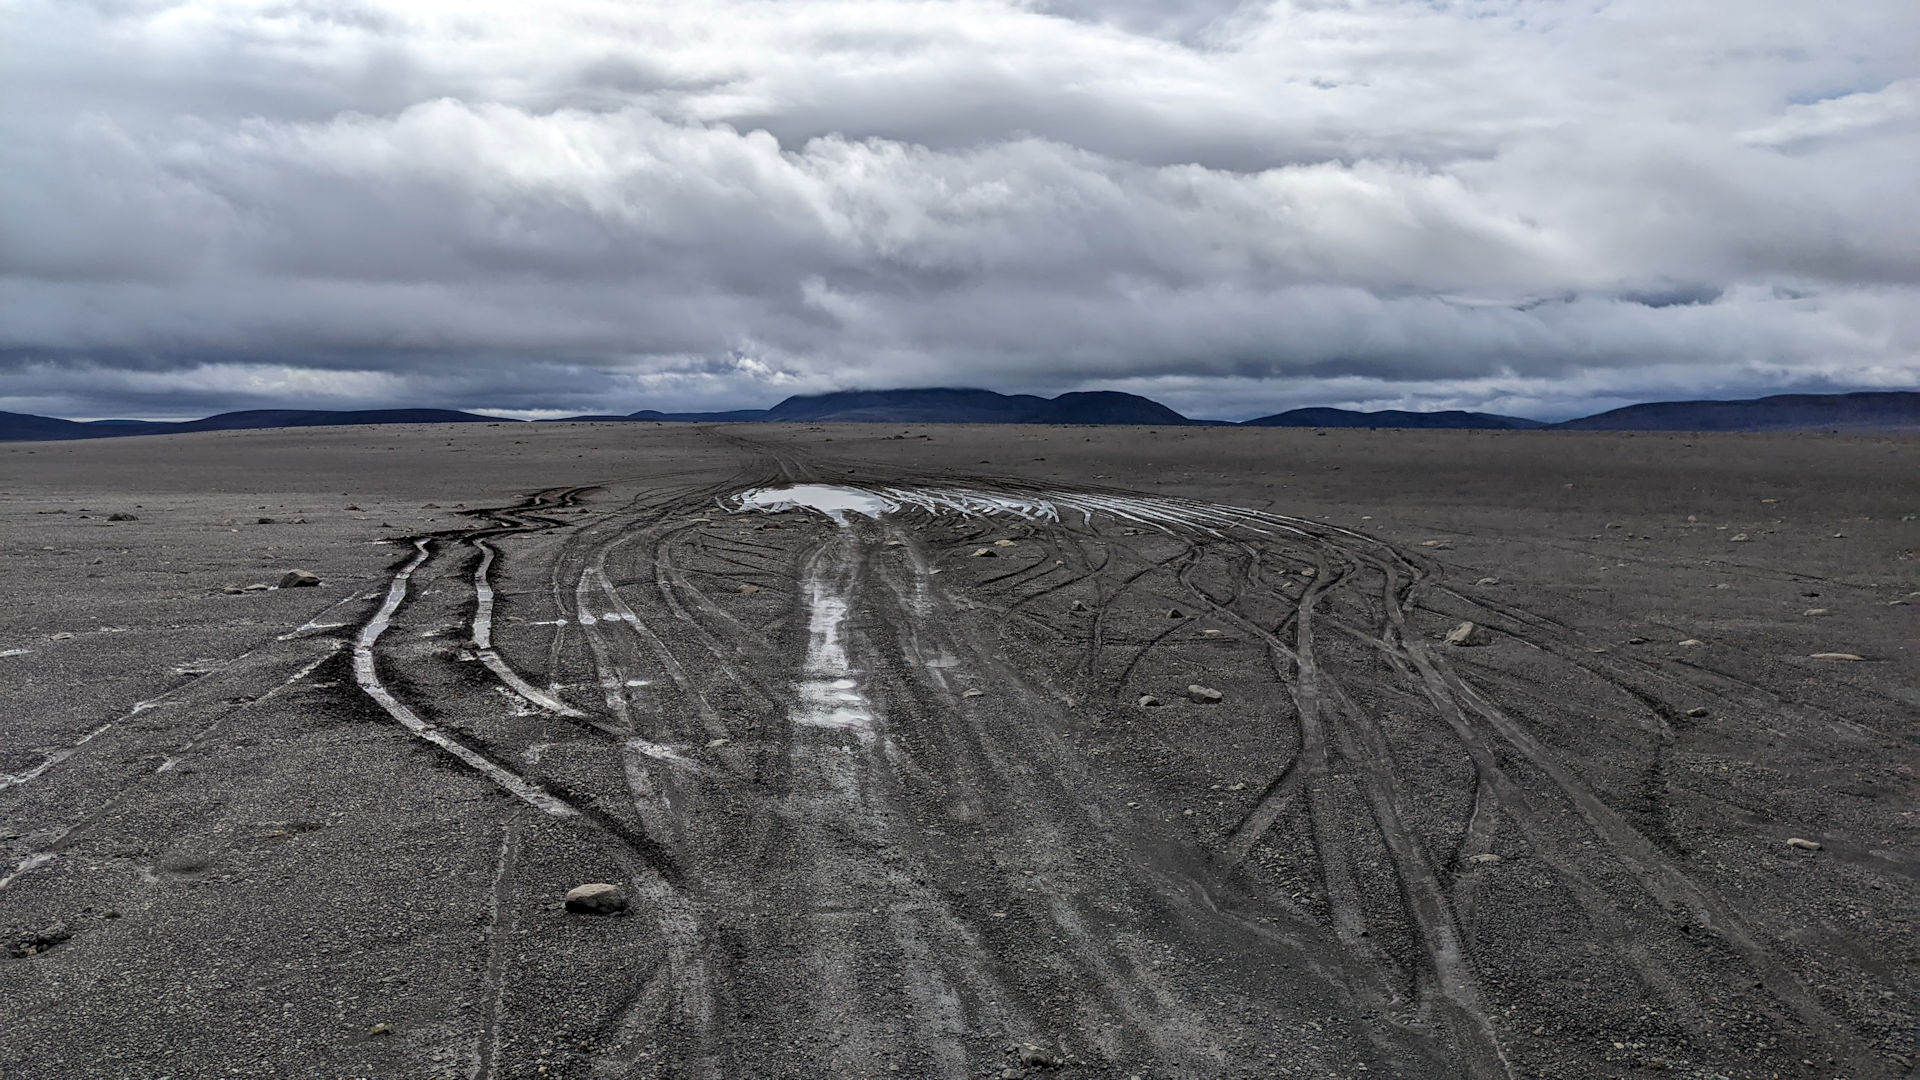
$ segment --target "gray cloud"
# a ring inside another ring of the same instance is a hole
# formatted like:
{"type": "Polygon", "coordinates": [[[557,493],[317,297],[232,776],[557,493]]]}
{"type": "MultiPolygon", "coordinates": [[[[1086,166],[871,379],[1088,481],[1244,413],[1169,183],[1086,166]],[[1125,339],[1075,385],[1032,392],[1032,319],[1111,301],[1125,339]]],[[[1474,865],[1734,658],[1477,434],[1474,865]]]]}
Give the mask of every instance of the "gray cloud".
{"type": "Polygon", "coordinates": [[[1920,135],[1920,8],[1893,0],[1812,11],[1794,0],[1756,0],[1735,14],[1641,0],[1599,6],[1542,2],[950,2],[456,3],[27,2],[15,4],[0,107],[0,408],[71,415],[183,415],[248,406],[425,404],[556,412],[744,406],[846,385],[980,384],[1009,390],[1136,389],[1199,415],[1242,416],[1308,403],[1502,408],[1560,415],[1639,397],[1920,384],[1920,231],[1909,186],[1920,135]]]}

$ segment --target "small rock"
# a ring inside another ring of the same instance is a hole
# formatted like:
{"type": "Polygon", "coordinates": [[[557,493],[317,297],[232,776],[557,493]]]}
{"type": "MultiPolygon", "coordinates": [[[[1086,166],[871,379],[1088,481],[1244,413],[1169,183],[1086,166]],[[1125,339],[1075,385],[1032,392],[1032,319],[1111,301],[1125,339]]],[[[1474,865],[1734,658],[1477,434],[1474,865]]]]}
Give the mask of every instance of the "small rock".
{"type": "Polygon", "coordinates": [[[1825,616],[1829,614],[1829,609],[1823,608],[1810,608],[1803,611],[1803,616],[1808,617],[1814,617],[1825,616]]]}
{"type": "Polygon", "coordinates": [[[1627,638],[1627,644],[1636,645],[1646,644],[1648,639],[1638,636],[1627,638]]]}
{"type": "Polygon", "coordinates": [[[125,512],[115,512],[108,515],[106,520],[113,522],[135,521],[139,520],[137,516],[131,513],[125,512]]]}
{"type": "Polygon", "coordinates": [[[1224,631],[1217,629],[1203,629],[1201,632],[1203,636],[1213,638],[1221,637],[1225,635],[1224,631]]]}
{"type": "Polygon", "coordinates": [[[361,509],[357,504],[348,504],[342,508],[345,511],[360,511],[361,509]]]}
{"type": "Polygon", "coordinates": [[[1014,540],[1002,538],[994,541],[994,546],[1003,548],[1015,546],[1016,542],[1014,540]]]}
{"type": "Polygon", "coordinates": [[[607,883],[587,883],[570,890],[565,896],[565,910],[578,914],[607,915],[616,914],[626,910],[628,902],[624,889],[616,885],[607,883]]]}
{"type": "Polygon", "coordinates": [[[717,749],[728,745],[731,741],[729,738],[721,737],[709,741],[706,745],[706,749],[717,749]]]}
{"type": "Polygon", "coordinates": [[[1684,712],[1686,716],[1696,718],[1701,718],[1709,715],[1709,710],[1704,707],[1697,706],[1688,709],[1684,712]]]}
{"type": "Polygon", "coordinates": [[[984,691],[977,688],[969,688],[960,695],[963,698],[975,698],[984,695],[984,691]]]}
{"type": "Polygon", "coordinates": [[[1447,645],[1463,647],[1488,645],[1493,641],[1493,635],[1487,628],[1471,621],[1464,621],[1447,633],[1444,639],[1447,645]]]}
{"type": "Polygon", "coordinates": [[[1728,542],[1746,542],[1750,539],[1748,535],[1744,533],[1737,533],[1728,538],[1728,542]]]}
{"type": "Polygon", "coordinates": [[[1061,1057],[1047,1049],[1036,1044],[1026,1043],[1017,1047],[1017,1058],[1020,1066],[1048,1069],[1056,1069],[1066,1064],[1061,1057]]]}
{"type": "Polygon", "coordinates": [[[1496,854],[1490,853],[1481,853],[1469,857],[1467,861],[1474,864],[1481,865],[1490,865],[1498,863],[1502,861],[1502,857],[1496,854]]]}
{"type": "Polygon", "coordinates": [[[1163,703],[1159,698],[1151,694],[1143,694],[1137,700],[1137,706],[1146,708],[1160,707],[1163,703]]]}
{"type": "Polygon", "coordinates": [[[369,1036],[387,1036],[393,1034],[393,1028],[388,1023],[378,1023],[371,1026],[369,1030],[369,1036]]]}
{"type": "Polygon", "coordinates": [[[1676,644],[1681,647],[1696,647],[1703,646],[1705,643],[1698,639],[1689,638],[1680,641],[1676,644]]]}
{"type": "Polygon", "coordinates": [[[760,586],[750,583],[743,583],[738,588],[739,595],[751,595],[761,591],[760,586]]]}
{"type": "Polygon", "coordinates": [[[1197,683],[1188,685],[1186,692],[1188,699],[1192,702],[1202,704],[1213,704],[1220,703],[1223,699],[1224,695],[1218,690],[1197,683]]]}
{"type": "Polygon", "coordinates": [[[977,558],[994,558],[998,557],[998,552],[990,547],[983,547],[972,552],[970,557],[977,558]]]}
{"type": "Polygon", "coordinates": [[[1500,578],[1488,576],[1480,578],[1476,581],[1476,585],[1481,586],[1488,586],[1500,584],[1500,578]]]}
{"type": "Polygon", "coordinates": [[[1811,654],[1809,658],[1823,660],[1853,662],[1862,662],[1864,657],[1854,654],[1841,652],[1822,652],[1811,654]]]}
{"type": "Polygon", "coordinates": [[[1298,571],[1299,576],[1310,579],[1317,577],[1317,568],[1304,568],[1298,571]]]}
{"type": "Polygon", "coordinates": [[[1083,612],[1089,610],[1088,606],[1084,601],[1076,599],[1071,602],[1069,606],[1069,610],[1075,612],[1083,612]]]}
{"type": "Polygon", "coordinates": [[[278,587],[284,589],[306,587],[317,587],[322,583],[319,576],[310,571],[298,569],[288,571],[280,580],[278,587]]]}
{"type": "Polygon", "coordinates": [[[276,519],[269,517],[260,517],[256,519],[256,524],[266,525],[277,524],[276,519]]]}
{"type": "Polygon", "coordinates": [[[1420,546],[1435,549],[1447,549],[1451,547],[1451,542],[1445,539],[1437,538],[1426,540],[1421,542],[1420,546]]]}
{"type": "Polygon", "coordinates": [[[1187,616],[1179,609],[1173,608],[1166,611],[1166,617],[1170,619],[1183,619],[1187,616]]]}
{"type": "Polygon", "coordinates": [[[73,935],[73,929],[64,922],[54,922],[39,930],[19,935],[8,944],[8,954],[16,958],[22,958],[42,953],[70,939],[73,935]]]}
{"type": "Polygon", "coordinates": [[[1817,841],[1798,837],[1793,837],[1786,840],[1788,846],[1798,849],[1812,851],[1822,850],[1823,844],[1817,841]]]}

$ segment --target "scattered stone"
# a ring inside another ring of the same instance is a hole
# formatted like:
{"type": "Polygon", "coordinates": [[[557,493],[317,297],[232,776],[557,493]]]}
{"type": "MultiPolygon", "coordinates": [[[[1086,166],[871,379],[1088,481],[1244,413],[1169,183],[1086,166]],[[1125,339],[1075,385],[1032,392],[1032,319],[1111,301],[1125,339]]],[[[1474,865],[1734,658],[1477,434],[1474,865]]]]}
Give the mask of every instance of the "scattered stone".
{"type": "Polygon", "coordinates": [[[624,890],[617,885],[606,883],[587,883],[570,890],[564,897],[565,910],[576,914],[611,915],[625,911],[629,903],[624,890]]]}
{"type": "Polygon", "coordinates": [[[1699,647],[1704,645],[1704,642],[1698,639],[1690,638],[1679,641],[1677,645],[1681,647],[1699,647]]]}
{"type": "Polygon", "coordinates": [[[1194,703],[1203,704],[1216,704],[1221,702],[1225,695],[1220,691],[1197,683],[1188,685],[1186,692],[1188,699],[1194,703]]]}
{"type": "Polygon", "coordinates": [[[1851,662],[1860,662],[1865,661],[1863,657],[1855,654],[1840,652],[1822,652],[1809,655],[1811,659],[1851,662]]]}
{"type": "Polygon", "coordinates": [[[1183,619],[1187,616],[1179,609],[1174,608],[1167,610],[1166,617],[1170,619],[1183,619]]]}
{"type": "Polygon", "coordinates": [[[990,547],[983,547],[973,551],[970,557],[977,558],[993,558],[998,557],[998,552],[990,547]]]}
{"type": "Polygon", "coordinates": [[[1803,611],[1803,616],[1812,617],[1825,616],[1829,614],[1829,609],[1823,608],[1810,608],[1803,611]]]}
{"type": "Polygon", "coordinates": [[[1684,715],[1694,718],[1702,718],[1709,715],[1709,710],[1701,706],[1696,706],[1686,710],[1684,715]]]}
{"type": "Polygon", "coordinates": [[[1447,633],[1444,639],[1446,644],[1459,647],[1482,646],[1492,643],[1493,635],[1487,628],[1471,621],[1464,621],[1447,633]]]}
{"type": "Polygon", "coordinates": [[[1421,542],[1420,546],[1435,549],[1448,549],[1452,546],[1450,541],[1442,538],[1436,538],[1427,540],[1421,542]]]}
{"type": "Polygon", "coordinates": [[[284,589],[306,587],[317,587],[322,583],[319,576],[310,571],[298,569],[288,571],[280,580],[278,587],[284,589]]]}
{"type": "Polygon", "coordinates": [[[1009,539],[1002,538],[994,541],[994,546],[1003,548],[1008,547],[1016,546],[1016,541],[1009,539]]]}
{"type": "Polygon", "coordinates": [[[1728,538],[1728,542],[1746,542],[1750,539],[1748,535],[1744,533],[1737,533],[1728,538]]]}
{"type": "Polygon", "coordinates": [[[1634,636],[1627,639],[1627,644],[1636,645],[1646,644],[1648,639],[1638,636],[1634,636]]]}
{"type": "Polygon", "coordinates": [[[23,958],[40,954],[70,939],[73,935],[73,929],[63,922],[54,922],[38,930],[17,935],[8,945],[8,954],[15,958],[23,958]]]}
{"type": "Polygon", "coordinates": [[[378,1023],[369,1028],[369,1036],[388,1036],[393,1034],[393,1028],[388,1023],[378,1023]]]}
{"type": "Polygon", "coordinates": [[[131,513],[125,512],[116,512],[108,515],[107,520],[111,522],[116,522],[135,521],[139,520],[137,516],[131,513]]]}
{"type": "Polygon", "coordinates": [[[1311,579],[1317,577],[1317,569],[1309,567],[1298,571],[1300,577],[1311,579]]]}
{"type": "Polygon", "coordinates": [[[1207,637],[1216,638],[1225,636],[1225,631],[1218,629],[1209,628],[1201,631],[1202,635],[1207,637]]]}
{"type": "Polygon", "coordinates": [[[1823,843],[1816,841],[1798,837],[1793,837],[1786,840],[1788,846],[1798,849],[1812,851],[1823,850],[1823,843]]]}
{"type": "Polygon", "coordinates": [[[1469,857],[1468,862],[1479,865],[1489,865],[1496,864],[1502,861],[1502,857],[1496,854],[1490,853],[1481,853],[1469,857]]]}
{"type": "Polygon", "coordinates": [[[739,595],[751,595],[761,591],[760,586],[750,583],[743,583],[738,588],[739,595]]]}
{"type": "Polygon", "coordinates": [[[1476,581],[1476,585],[1481,586],[1488,586],[1500,584],[1500,578],[1489,576],[1480,578],[1476,581]]]}
{"type": "Polygon", "coordinates": [[[1160,707],[1163,703],[1159,698],[1151,694],[1143,694],[1137,700],[1138,707],[1149,708],[1160,707]]]}
{"type": "Polygon", "coordinates": [[[977,688],[969,688],[960,695],[963,698],[974,698],[984,695],[984,691],[977,688]]]}
{"type": "Polygon", "coordinates": [[[1088,606],[1084,601],[1076,599],[1071,602],[1069,606],[1069,611],[1082,612],[1089,610],[1088,606]]]}
{"type": "Polygon", "coordinates": [[[1060,1056],[1047,1049],[1036,1044],[1026,1043],[1017,1047],[1017,1058],[1019,1066],[1027,1068],[1058,1069],[1066,1063],[1060,1056]]]}

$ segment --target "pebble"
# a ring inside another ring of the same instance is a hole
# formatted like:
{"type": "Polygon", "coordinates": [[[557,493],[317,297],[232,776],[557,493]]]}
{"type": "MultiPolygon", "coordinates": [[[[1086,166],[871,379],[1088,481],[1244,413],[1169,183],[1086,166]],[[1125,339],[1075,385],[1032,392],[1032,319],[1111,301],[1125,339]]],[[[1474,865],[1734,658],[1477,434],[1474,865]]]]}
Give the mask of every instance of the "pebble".
{"type": "Polygon", "coordinates": [[[1160,707],[1163,703],[1159,698],[1151,694],[1143,694],[1137,700],[1137,705],[1141,707],[1160,707]]]}
{"type": "Polygon", "coordinates": [[[388,1023],[378,1023],[371,1026],[369,1030],[369,1036],[384,1036],[393,1034],[393,1028],[388,1023]]]}
{"type": "Polygon", "coordinates": [[[1855,654],[1840,652],[1822,652],[1809,655],[1811,659],[1853,662],[1861,662],[1865,658],[1855,654]]]}
{"type": "Polygon", "coordinates": [[[1002,538],[994,541],[994,546],[1003,548],[1015,546],[1016,542],[1014,540],[1002,538]]]}
{"type": "Polygon", "coordinates": [[[589,883],[578,886],[566,893],[564,900],[566,911],[579,914],[606,915],[621,913],[627,909],[628,901],[624,890],[617,885],[606,883],[589,883]]]}
{"type": "Polygon", "coordinates": [[[1500,584],[1500,578],[1490,576],[1481,578],[1476,581],[1476,585],[1481,586],[1488,586],[1500,584]]]}
{"type": "Polygon", "coordinates": [[[1705,643],[1698,639],[1689,638],[1680,641],[1676,644],[1681,647],[1696,647],[1703,646],[1705,643]]]}
{"type": "Polygon", "coordinates": [[[318,587],[322,582],[318,575],[310,571],[299,569],[290,570],[279,580],[279,588],[283,589],[305,587],[318,587]]]}
{"type": "Polygon", "coordinates": [[[1823,844],[1817,841],[1798,837],[1793,837],[1786,840],[1786,844],[1791,847],[1803,850],[1816,851],[1823,849],[1823,844]]]}
{"type": "Polygon", "coordinates": [[[977,688],[969,688],[960,695],[963,698],[975,698],[984,695],[984,691],[977,688]]]}
{"type": "Polygon", "coordinates": [[[1751,539],[1746,533],[1738,533],[1728,538],[1730,542],[1746,542],[1751,539]]]}
{"type": "Polygon", "coordinates": [[[1186,617],[1180,609],[1174,608],[1167,610],[1166,617],[1170,619],[1182,619],[1186,617]]]}
{"type": "Polygon", "coordinates": [[[1088,606],[1084,601],[1076,599],[1071,602],[1069,606],[1069,611],[1080,612],[1088,611],[1088,606]]]}
{"type": "Polygon", "coordinates": [[[983,547],[972,552],[970,557],[977,558],[991,558],[998,557],[997,551],[990,547],[983,547]]]}
{"type": "Polygon", "coordinates": [[[1464,621],[1447,633],[1444,639],[1446,644],[1459,647],[1480,646],[1490,644],[1493,639],[1492,633],[1484,627],[1472,621],[1464,621]]]}
{"type": "Polygon", "coordinates": [[[737,591],[741,595],[751,595],[760,591],[760,586],[750,583],[744,583],[739,586],[737,591]]]}
{"type": "Polygon", "coordinates": [[[1825,616],[1829,614],[1829,609],[1823,608],[1809,608],[1802,612],[1802,616],[1810,617],[1825,616]]]}
{"type": "Polygon", "coordinates": [[[1426,540],[1421,542],[1420,546],[1435,549],[1444,549],[1452,547],[1449,540],[1437,538],[1426,540]]]}
{"type": "Polygon", "coordinates": [[[1709,711],[1706,707],[1696,706],[1686,710],[1685,715],[1689,717],[1698,718],[1709,716],[1709,711]]]}
{"type": "Polygon", "coordinates": [[[1646,644],[1648,639],[1643,637],[1635,636],[1627,639],[1627,644],[1634,645],[1646,644]]]}
{"type": "Polygon", "coordinates": [[[1188,699],[1194,703],[1207,704],[1213,704],[1221,702],[1224,696],[1221,691],[1197,683],[1188,685],[1186,692],[1188,699]]]}

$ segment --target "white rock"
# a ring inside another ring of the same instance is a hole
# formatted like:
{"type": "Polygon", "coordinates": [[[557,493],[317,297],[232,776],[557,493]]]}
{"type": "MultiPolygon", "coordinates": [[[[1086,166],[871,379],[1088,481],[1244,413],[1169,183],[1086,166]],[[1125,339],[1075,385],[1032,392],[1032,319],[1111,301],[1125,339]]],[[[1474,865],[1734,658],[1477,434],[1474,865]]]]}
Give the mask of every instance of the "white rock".
{"type": "Polygon", "coordinates": [[[1803,850],[1816,851],[1823,849],[1823,844],[1817,841],[1798,837],[1793,837],[1786,840],[1786,844],[1791,847],[1803,850]]]}
{"type": "Polygon", "coordinates": [[[1472,621],[1464,621],[1447,633],[1444,640],[1449,645],[1462,647],[1487,645],[1493,641],[1493,635],[1488,629],[1472,621]]]}
{"type": "Polygon", "coordinates": [[[1207,704],[1213,704],[1221,702],[1224,696],[1221,691],[1197,683],[1188,685],[1186,692],[1188,699],[1194,703],[1207,704]]]}
{"type": "Polygon", "coordinates": [[[620,886],[607,883],[587,883],[574,888],[565,894],[565,907],[567,911],[579,914],[608,915],[626,911],[628,902],[625,892],[620,886]]]}

